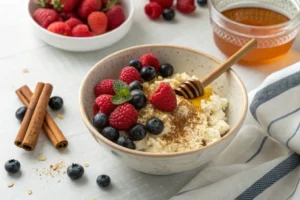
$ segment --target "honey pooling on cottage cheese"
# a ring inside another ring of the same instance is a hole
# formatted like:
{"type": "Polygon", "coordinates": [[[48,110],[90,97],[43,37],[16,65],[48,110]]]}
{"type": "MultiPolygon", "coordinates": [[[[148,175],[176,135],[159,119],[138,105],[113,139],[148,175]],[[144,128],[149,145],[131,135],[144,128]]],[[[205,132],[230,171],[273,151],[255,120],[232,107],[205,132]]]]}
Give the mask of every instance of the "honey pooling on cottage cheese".
{"type": "MultiPolygon", "coordinates": [[[[147,120],[153,117],[161,119],[164,123],[164,129],[162,133],[158,135],[147,134],[147,135],[143,140],[134,142],[136,146],[136,150],[157,153],[185,152],[201,148],[218,140],[228,131],[229,127],[226,121],[225,111],[228,105],[228,101],[226,98],[222,98],[212,92],[212,88],[205,88],[205,95],[191,100],[187,100],[180,96],[176,96],[177,100],[177,107],[175,111],[171,112],[163,112],[155,108],[150,104],[149,104],[138,112],[138,123],[145,124],[147,120]]],[[[176,73],[172,77],[163,79],[162,77],[158,77],[154,80],[150,82],[145,82],[143,85],[145,94],[148,98],[154,92],[161,82],[168,82],[173,89],[179,86],[180,84],[189,79],[199,79],[195,76],[191,77],[186,73],[176,73]]]]}

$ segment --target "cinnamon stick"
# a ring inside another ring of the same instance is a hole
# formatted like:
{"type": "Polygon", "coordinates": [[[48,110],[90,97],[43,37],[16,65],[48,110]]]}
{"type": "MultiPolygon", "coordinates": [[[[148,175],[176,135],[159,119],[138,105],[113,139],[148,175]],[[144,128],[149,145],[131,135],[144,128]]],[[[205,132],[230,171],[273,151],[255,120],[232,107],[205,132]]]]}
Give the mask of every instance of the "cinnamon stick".
{"type": "Polygon", "coordinates": [[[28,128],[32,117],[40,96],[44,87],[44,84],[39,82],[36,87],[34,93],[28,106],[27,105],[27,110],[23,119],[21,125],[20,129],[14,143],[15,143],[16,146],[21,147],[22,147],[22,143],[24,139],[28,128]]]}
{"type": "Polygon", "coordinates": [[[35,147],[40,133],[43,125],[44,120],[47,110],[47,108],[53,88],[51,84],[45,84],[41,93],[37,104],[31,119],[23,141],[21,145],[22,145],[23,149],[27,150],[28,151],[32,151],[35,147]]]}
{"type": "MultiPolygon", "coordinates": [[[[68,142],[63,134],[59,128],[56,124],[53,119],[49,114],[50,113],[46,113],[45,118],[45,120],[43,124],[43,130],[55,148],[59,150],[63,150],[68,146],[68,142]]],[[[31,99],[33,95],[30,89],[27,85],[24,85],[16,91],[17,94],[22,103],[27,107],[28,107],[30,100],[31,99]]]]}

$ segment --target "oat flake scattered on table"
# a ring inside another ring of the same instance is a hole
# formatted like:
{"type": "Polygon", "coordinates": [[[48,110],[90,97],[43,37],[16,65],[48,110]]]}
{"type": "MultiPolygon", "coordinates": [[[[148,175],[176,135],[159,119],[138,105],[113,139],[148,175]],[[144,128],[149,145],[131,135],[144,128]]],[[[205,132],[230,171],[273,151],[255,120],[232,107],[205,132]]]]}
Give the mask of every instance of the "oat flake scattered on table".
{"type": "Polygon", "coordinates": [[[28,190],[28,195],[31,195],[32,194],[32,190],[28,190]]]}
{"type": "Polygon", "coordinates": [[[57,116],[59,119],[63,119],[65,117],[61,114],[57,114],[57,116]]]}
{"type": "Polygon", "coordinates": [[[46,161],[47,160],[46,156],[42,156],[38,159],[41,161],[46,161]]]}
{"type": "Polygon", "coordinates": [[[84,165],[85,167],[89,167],[89,163],[87,162],[85,162],[84,165]]]}
{"type": "Polygon", "coordinates": [[[23,73],[28,73],[29,72],[28,68],[23,68],[22,72],[23,70],[23,73]]]}
{"type": "Polygon", "coordinates": [[[8,184],[9,189],[10,188],[14,186],[14,184],[15,183],[11,182],[9,183],[8,184]]]}

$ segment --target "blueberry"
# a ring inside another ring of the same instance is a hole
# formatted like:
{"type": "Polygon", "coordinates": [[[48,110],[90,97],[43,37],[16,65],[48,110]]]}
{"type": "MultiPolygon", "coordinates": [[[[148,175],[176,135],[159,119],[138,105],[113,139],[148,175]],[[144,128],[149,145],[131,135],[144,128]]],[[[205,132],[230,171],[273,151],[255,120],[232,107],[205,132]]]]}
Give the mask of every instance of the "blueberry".
{"type": "Polygon", "coordinates": [[[5,170],[9,173],[16,173],[20,170],[21,166],[20,162],[16,160],[12,159],[8,161],[5,163],[5,170]]]}
{"type": "Polygon", "coordinates": [[[142,90],[143,90],[143,88],[142,84],[138,81],[134,81],[129,84],[130,91],[137,89],[142,90]]]}
{"type": "Polygon", "coordinates": [[[22,121],[24,117],[27,110],[27,107],[23,106],[24,107],[20,107],[16,112],[15,115],[18,120],[22,121]]]}
{"type": "Polygon", "coordinates": [[[207,0],[197,0],[198,5],[201,6],[206,6],[207,2],[207,0]]]}
{"type": "Polygon", "coordinates": [[[149,120],[146,123],[146,127],[149,133],[156,135],[160,134],[163,130],[164,129],[164,125],[162,121],[159,119],[157,118],[153,118],[149,120]]]}
{"type": "Polygon", "coordinates": [[[173,18],[174,20],[175,14],[175,13],[173,9],[164,9],[162,14],[164,19],[168,21],[172,20],[173,18]]]}
{"type": "Polygon", "coordinates": [[[111,181],[110,177],[107,175],[99,175],[97,178],[96,183],[97,181],[98,186],[102,188],[106,187],[110,185],[111,181]]]}
{"type": "Polygon", "coordinates": [[[140,71],[142,67],[142,63],[138,60],[132,60],[129,62],[129,66],[131,66],[135,68],[139,71],[140,71]]]}
{"type": "Polygon", "coordinates": [[[137,110],[139,110],[145,107],[147,103],[147,99],[143,92],[143,91],[137,89],[132,91],[131,92],[132,100],[131,98],[130,102],[137,110]]]}
{"type": "Polygon", "coordinates": [[[61,97],[55,96],[51,98],[50,97],[49,105],[51,109],[56,111],[57,110],[61,109],[63,106],[63,99],[61,97]]]}
{"type": "Polygon", "coordinates": [[[101,133],[104,137],[112,141],[116,141],[119,137],[119,131],[116,129],[112,127],[108,126],[104,128],[101,133]]]}
{"type": "Polygon", "coordinates": [[[84,169],[81,165],[77,164],[74,164],[74,163],[67,168],[67,173],[69,177],[73,180],[74,180],[78,179],[82,177],[84,173],[84,169]]]}
{"type": "Polygon", "coordinates": [[[131,149],[135,149],[135,144],[129,139],[124,136],[120,136],[117,141],[117,144],[124,147],[131,149]]]}
{"type": "Polygon", "coordinates": [[[129,137],[134,141],[138,141],[143,139],[146,135],[147,131],[146,132],[146,127],[143,125],[141,124],[137,124],[131,128],[128,132],[129,137]]]}
{"type": "Polygon", "coordinates": [[[167,63],[166,64],[162,64],[160,67],[160,75],[163,77],[168,77],[173,75],[174,70],[173,66],[167,63]]]}
{"type": "Polygon", "coordinates": [[[98,114],[94,116],[93,120],[93,124],[95,128],[96,127],[99,130],[103,128],[108,124],[108,120],[106,115],[103,113],[98,113],[98,114]]]}
{"type": "Polygon", "coordinates": [[[140,72],[141,77],[146,81],[150,81],[154,79],[156,76],[157,75],[156,72],[155,68],[150,66],[145,66],[147,67],[143,67],[140,72]]]}

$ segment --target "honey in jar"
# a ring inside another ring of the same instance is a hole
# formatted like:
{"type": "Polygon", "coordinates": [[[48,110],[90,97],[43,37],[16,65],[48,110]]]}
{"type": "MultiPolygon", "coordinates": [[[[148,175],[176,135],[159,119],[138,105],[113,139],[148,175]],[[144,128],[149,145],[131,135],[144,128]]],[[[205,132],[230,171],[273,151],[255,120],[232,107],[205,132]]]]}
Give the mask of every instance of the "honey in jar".
{"type": "MultiPolygon", "coordinates": [[[[264,27],[281,24],[290,20],[287,16],[275,11],[263,8],[249,7],[243,8],[234,8],[223,11],[222,14],[229,19],[238,23],[241,24],[259,27],[262,27],[261,29],[251,29],[251,35],[259,34],[265,30],[264,35],[272,34],[273,29],[264,29],[262,28],[264,27]]],[[[279,39],[278,41],[278,45],[272,45],[272,47],[257,48],[248,53],[242,60],[244,62],[252,62],[259,63],[267,61],[271,59],[277,58],[282,55],[288,52],[291,47],[293,43],[294,39],[282,44],[281,44],[279,39]]],[[[214,38],[215,42],[218,47],[225,55],[230,56],[234,54],[238,50],[242,47],[232,43],[224,38],[220,37],[218,34],[214,33],[214,38]]],[[[243,32],[247,31],[248,26],[234,26],[233,24],[232,29],[236,32],[243,32]]],[[[275,37],[273,42],[277,43],[275,37]]]]}

